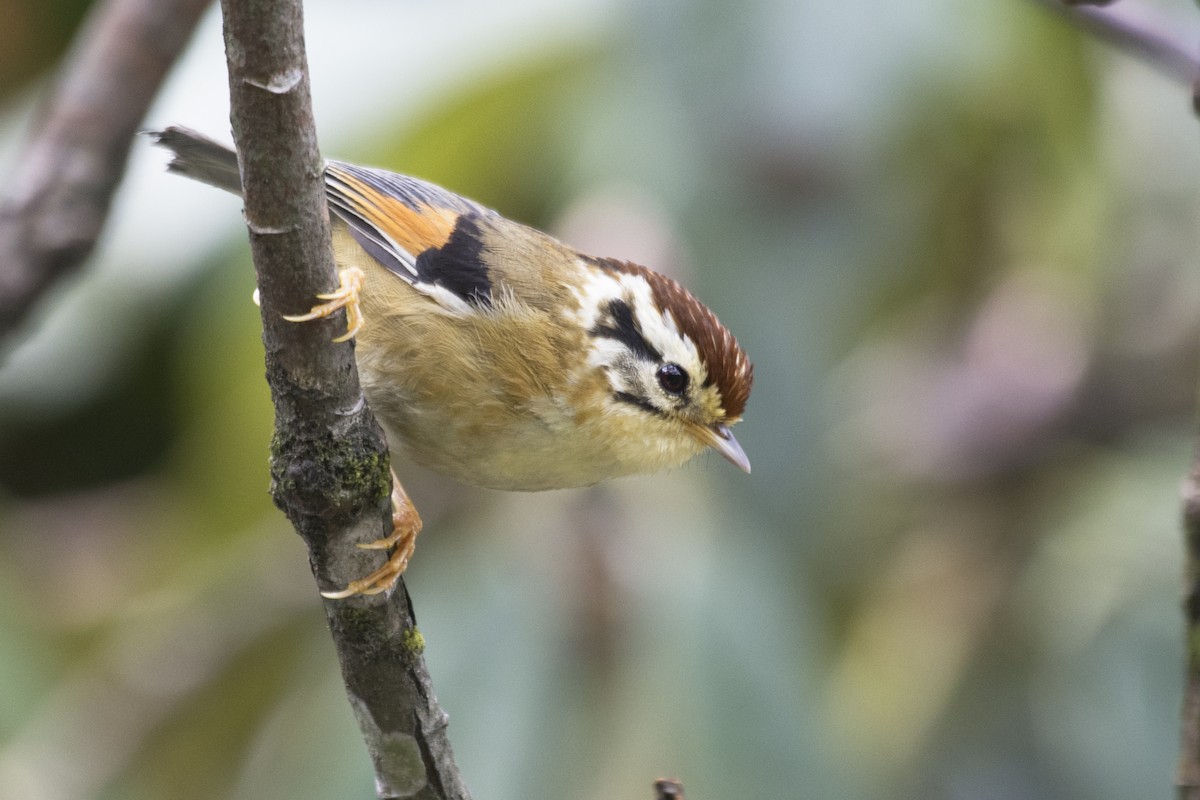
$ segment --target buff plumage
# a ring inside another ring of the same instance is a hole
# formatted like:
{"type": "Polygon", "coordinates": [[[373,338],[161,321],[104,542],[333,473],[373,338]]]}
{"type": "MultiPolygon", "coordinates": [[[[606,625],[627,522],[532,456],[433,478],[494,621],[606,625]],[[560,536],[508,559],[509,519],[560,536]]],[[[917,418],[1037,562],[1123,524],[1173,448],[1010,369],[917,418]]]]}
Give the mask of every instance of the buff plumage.
{"type": "MultiPolygon", "coordinates": [[[[300,319],[324,316],[343,306],[350,310],[362,387],[393,448],[422,464],[469,484],[509,490],[534,490],[583,486],[611,477],[672,468],[711,447],[747,472],[750,464],[729,429],[743,415],[754,375],[745,352],[713,313],[680,284],[640,265],[582,255],[554,238],[432,184],[390,172],[331,161],[326,166],[327,195],[332,214],[334,254],[343,279],[342,292],[300,319]]],[[[169,169],[233,192],[241,191],[235,155],[228,148],[184,128],[170,128],[153,136],[175,154],[169,169]]],[[[338,595],[380,591],[392,585],[411,555],[414,532],[394,535],[381,544],[398,545],[388,566],[338,595]]],[[[397,522],[413,528],[411,509],[402,509],[397,522]]],[[[397,485],[396,503],[407,502],[397,485]]]]}

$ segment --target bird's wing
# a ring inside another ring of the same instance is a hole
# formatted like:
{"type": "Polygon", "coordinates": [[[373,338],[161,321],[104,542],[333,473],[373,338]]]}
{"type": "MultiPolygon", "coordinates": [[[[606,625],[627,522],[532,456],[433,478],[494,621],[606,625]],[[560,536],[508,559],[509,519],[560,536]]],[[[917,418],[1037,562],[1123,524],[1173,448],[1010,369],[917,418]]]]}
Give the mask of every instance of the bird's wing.
{"type": "Polygon", "coordinates": [[[483,255],[482,227],[498,217],[495,212],[428,182],[386,171],[333,161],[326,166],[327,195],[332,212],[346,222],[354,239],[385,268],[453,311],[490,305],[492,285],[483,255]]]}

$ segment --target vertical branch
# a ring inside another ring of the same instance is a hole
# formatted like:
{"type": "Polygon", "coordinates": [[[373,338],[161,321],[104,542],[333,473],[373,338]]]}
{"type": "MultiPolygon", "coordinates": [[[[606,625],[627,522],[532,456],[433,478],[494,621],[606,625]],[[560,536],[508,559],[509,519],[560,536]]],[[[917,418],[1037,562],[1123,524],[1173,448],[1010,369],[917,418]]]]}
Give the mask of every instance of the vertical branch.
{"type": "Polygon", "coordinates": [[[89,256],[107,217],[111,200],[124,170],[132,138],[168,71],[184,48],[209,0],[104,0],[92,9],[74,41],[50,94],[44,99],[35,126],[0,199],[0,335],[19,325],[39,298],[57,279],[70,273],[89,256]]]}
{"type": "MultiPolygon", "coordinates": [[[[354,543],[379,539],[390,533],[388,446],[361,394],[351,344],[330,342],[345,325],[345,317],[295,325],[280,316],[310,308],[315,295],[336,285],[321,164],[312,117],[300,0],[222,0],[231,100],[231,115],[243,183],[246,221],[260,292],[267,370],[277,420],[272,452],[272,494],[306,543],[318,584],[335,589],[372,570],[380,556],[354,547],[354,543]]],[[[402,582],[391,594],[324,603],[348,694],[374,764],[378,797],[429,800],[466,800],[469,796],[456,769],[446,733],[446,716],[436,702],[422,655],[423,644],[402,582]]]]}
{"type": "MultiPolygon", "coordinates": [[[[1200,114],[1200,57],[1196,44],[1198,25],[1189,33],[1181,31],[1179,21],[1153,16],[1144,9],[1137,11],[1082,6],[1106,6],[1111,0],[1034,0],[1039,4],[1065,15],[1071,23],[1138,58],[1167,77],[1191,84],[1194,110],[1200,114]]],[[[1180,750],[1176,773],[1177,800],[1200,800],[1200,447],[1198,443],[1190,472],[1183,485],[1184,561],[1183,607],[1185,627],[1185,671],[1180,733],[1180,750]]]]}

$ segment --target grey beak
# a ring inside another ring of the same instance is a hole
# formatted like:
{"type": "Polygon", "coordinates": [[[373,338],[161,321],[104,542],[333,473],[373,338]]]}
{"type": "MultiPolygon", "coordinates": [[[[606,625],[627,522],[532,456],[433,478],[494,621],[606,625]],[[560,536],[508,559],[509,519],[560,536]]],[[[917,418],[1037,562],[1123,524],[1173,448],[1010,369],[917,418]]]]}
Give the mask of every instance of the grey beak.
{"type": "Polygon", "coordinates": [[[707,437],[709,445],[719,452],[724,458],[748,474],[751,472],[751,466],[747,456],[727,425],[719,424],[707,429],[711,435],[707,437]]]}

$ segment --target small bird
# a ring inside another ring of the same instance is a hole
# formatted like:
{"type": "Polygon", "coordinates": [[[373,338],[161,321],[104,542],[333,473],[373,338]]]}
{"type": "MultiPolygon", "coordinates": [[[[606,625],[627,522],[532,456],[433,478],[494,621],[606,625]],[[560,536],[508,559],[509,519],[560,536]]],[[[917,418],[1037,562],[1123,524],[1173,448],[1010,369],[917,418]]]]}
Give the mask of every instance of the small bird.
{"type": "MultiPolygon", "coordinates": [[[[713,313],[677,282],[636,263],[584,255],[548,235],[431,183],[391,172],[330,160],[325,163],[325,183],[340,285],[306,313],[286,317],[299,323],[346,310],[348,330],[339,340],[353,338],[363,392],[388,437],[390,449],[469,485],[523,491],[587,486],[608,478],[675,467],[710,447],[748,473],[750,462],[729,428],[743,416],[754,372],[745,352],[713,313]]],[[[168,170],[240,195],[242,189],[235,151],[187,128],[169,127],[150,136],[173,154],[168,170]]],[[[386,565],[327,598],[377,593],[393,587],[410,560],[421,521],[393,472],[393,534],[363,547],[393,550],[386,565]]]]}

